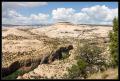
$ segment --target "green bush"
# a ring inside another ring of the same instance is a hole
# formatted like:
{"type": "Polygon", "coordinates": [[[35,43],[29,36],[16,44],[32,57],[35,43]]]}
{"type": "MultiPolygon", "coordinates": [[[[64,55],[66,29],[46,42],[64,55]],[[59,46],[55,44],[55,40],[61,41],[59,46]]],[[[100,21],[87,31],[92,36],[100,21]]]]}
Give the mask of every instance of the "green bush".
{"type": "Polygon", "coordinates": [[[84,41],[83,45],[78,47],[78,53],[77,58],[79,58],[84,59],[87,63],[92,64],[101,64],[102,61],[104,61],[104,60],[101,56],[100,54],[103,52],[102,48],[99,47],[95,44],[91,44],[91,42],[89,41],[85,42],[84,41]],[[98,62],[98,60],[102,60],[101,61],[98,62]]]}
{"type": "Polygon", "coordinates": [[[7,76],[2,78],[2,79],[7,80],[11,80],[15,79],[20,75],[22,75],[31,71],[35,69],[36,66],[34,66],[29,70],[28,71],[20,70],[18,68],[18,70],[7,76]]]}
{"type": "Polygon", "coordinates": [[[10,75],[7,76],[2,79],[8,80],[12,80],[17,78],[19,74],[20,75],[21,75],[27,72],[28,71],[24,71],[18,70],[16,71],[10,75]]]}
{"type": "Polygon", "coordinates": [[[77,64],[73,65],[72,67],[68,69],[68,78],[72,79],[79,78],[84,77],[82,78],[87,78],[87,74],[88,75],[86,71],[87,71],[86,68],[88,67],[92,67],[92,65],[96,65],[99,66],[100,70],[102,67],[102,66],[106,66],[106,63],[104,58],[100,55],[103,51],[103,49],[97,46],[97,43],[94,43],[96,41],[92,40],[93,43],[90,42],[92,41],[88,40],[84,40],[82,43],[82,45],[80,45],[80,41],[77,48],[77,52],[76,53],[77,55],[75,59],[77,60],[77,64]]]}
{"type": "Polygon", "coordinates": [[[85,69],[87,64],[86,63],[84,60],[80,59],[77,61],[77,64],[72,66],[72,67],[68,69],[68,78],[73,79],[81,76],[84,77],[86,76],[84,76],[85,74],[84,68],[85,69]]]}
{"type": "Polygon", "coordinates": [[[111,55],[113,59],[111,65],[112,63],[113,68],[114,67],[118,65],[118,19],[116,18],[114,18],[113,23],[113,31],[109,33],[110,41],[110,47],[109,45],[111,55]]]}

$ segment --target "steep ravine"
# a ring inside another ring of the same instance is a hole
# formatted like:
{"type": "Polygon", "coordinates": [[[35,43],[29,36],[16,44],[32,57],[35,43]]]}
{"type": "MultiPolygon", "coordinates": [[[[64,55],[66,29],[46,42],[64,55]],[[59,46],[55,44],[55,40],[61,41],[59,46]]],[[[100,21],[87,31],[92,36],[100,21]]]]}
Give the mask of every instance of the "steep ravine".
{"type": "Polygon", "coordinates": [[[64,55],[67,51],[68,53],[66,54],[69,54],[69,51],[73,49],[73,47],[74,46],[70,45],[67,47],[61,47],[54,52],[55,53],[44,55],[46,56],[40,56],[38,57],[25,60],[16,61],[12,63],[9,67],[3,68],[2,69],[2,77],[3,77],[7,76],[11,74],[17,70],[19,69],[24,71],[28,71],[32,69],[37,67],[38,65],[43,64],[49,64],[53,62],[54,60],[59,59],[59,61],[62,57],[62,53],[65,52],[64,55]]]}

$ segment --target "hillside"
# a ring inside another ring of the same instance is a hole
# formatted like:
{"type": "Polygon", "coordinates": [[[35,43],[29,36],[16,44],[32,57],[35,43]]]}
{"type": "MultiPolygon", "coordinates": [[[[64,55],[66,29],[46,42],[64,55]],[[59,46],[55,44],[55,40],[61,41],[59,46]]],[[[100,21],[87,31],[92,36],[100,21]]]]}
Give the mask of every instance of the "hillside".
{"type": "MultiPolygon", "coordinates": [[[[52,79],[50,78],[56,79],[60,79],[64,78],[64,75],[68,73],[67,69],[71,67],[72,65],[76,63],[76,61],[75,57],[78,52],[77,50],[79,49],[78,42],[81,47],[83,42],[87,41],[92,43],[97,42],[97,46],[101,47],[103,50],[101,54],[101,58],[102,57],[107,61],[105,61],[108,65],[111,61],[111,58],[108,50],[109,40],[108,34],[110,30],[111,31],[112,31],[112,27],[110,26],[101,26],[81,25],[77,25],[62,23],[57,23],[57,24],[46,27],[36,28],[32,27],[31,29],[28,25],[28,27],[20,27],[8,28],[6,27],[2,29],[2,54],[3,52],[2,59],[2,67],[9,67],[13,62],[22,60],[26,60],[30,58],[33,59],[37,57],[43,57],[46,55],[48,55],[55,51],[61,47],[65,47],[69,45],[73,45],[73,49],[69,51],[70,56],[69,57],[65,59],[59,60],[58,59],[49,64],[39,64],[36,68],[32,70],[27,73],[18,76],[17,79],[47,79],[45,78],[52,79]]],[[[96,66],[90,68],[92,68],[96,67],[98,71],[99,70],[98,67],[100,67],[96,65],[96,66]]],[[[90,78],[94,79],[96,78],[91,76],[90,78]]],[[[80,77],[81,80],[84,77],[80,77]]]]}

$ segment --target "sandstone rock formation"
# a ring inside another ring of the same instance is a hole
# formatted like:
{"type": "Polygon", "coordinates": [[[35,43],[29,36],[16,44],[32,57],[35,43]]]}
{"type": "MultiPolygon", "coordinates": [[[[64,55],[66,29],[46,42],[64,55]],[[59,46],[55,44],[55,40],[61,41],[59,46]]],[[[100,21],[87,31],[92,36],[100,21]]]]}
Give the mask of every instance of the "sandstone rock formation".
{"type": "Polygon", "coordinates": [[[18,69],[24,66],[27,67],[31,66],[31,69],[36,67],[40,64],[46,64],[47,62],[47,64],[52,62],[57,59],[59,59],[59,61],[62,57],[62,52],[69,52],[72,48],[73,50],[73,46],[71,45],[67,46],[69,47],[60,47],[57,51],[56,49],[55,53],[49,54],[43,57],[29,59],[25,60],[17,61],[13,62],[10,66],[6,68],[2,68],[2,77],[4,77],[14,72],[18,69]]]}

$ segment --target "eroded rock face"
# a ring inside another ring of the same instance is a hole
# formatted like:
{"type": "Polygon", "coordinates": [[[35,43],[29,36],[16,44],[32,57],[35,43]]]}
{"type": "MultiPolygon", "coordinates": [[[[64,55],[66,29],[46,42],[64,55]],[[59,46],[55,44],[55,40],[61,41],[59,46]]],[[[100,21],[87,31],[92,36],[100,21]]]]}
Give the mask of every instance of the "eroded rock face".
{"type": "Polygon", "coordinates": [[[2,77],[4,77],[14,72],[20,68],[23,67],[31,67],[31,69],[36,67],[40,64],[47,64],[52,62],[57,59],[61,60],[60,59],[62,58],[62,52],[69,52],[72,48],[73,50],[73,46],[71,45],[67,46],[69,47],[61,47],[53,53],[51,54],[49,54],[43,57],[36,58],[24,60],[18,61],[16,61],[10,65],[10,66],[6,68],[2,68],[2,77]]]}
{"type": "Polygon", "coordinates": [[[46,55],[48,56],[44,56],[41,60],[40,64],[48,64],[49,58],[50,55],[46,55]]]}
{"type": "Polygon", "coordinates": [[[9,67],[3,68],[2,69],[2,77],[4,77],[16,71],[16,70],[20,68],[20,64],[19,61],[16,61],[12,63],[9,67]]]}
{"type": "Polygon", "coordinates": [[[69,73],[67,72],[67,68],[69,68],[73,65],[72,64],[76,63],[76,60],[68,58],[68,59],[63,60],[65,61],[60,60],[56,60],[50,64],[42,64],[40,65],[36,68],[28,73],[23,74],[22,76],[18,76],[17,79],[63,79],[64,78],[64,74],[65,74],[69,73]]]}
{"type": "Polygon", "coordinates": [[[60,47],[57,51],[56,49],[55,53],[52,53],[52,54],[45,57],[43,59],[41,62],[42,63],[50,63],[57,59],[59,59],[59,60],[63,57],[62,54],[63,52],[67,52],[69,53],[65,53],[68,54],[70,53],[68,52],[74,48],[72,47],[74,46],[70,45],[67,47],[60,47]]]}

